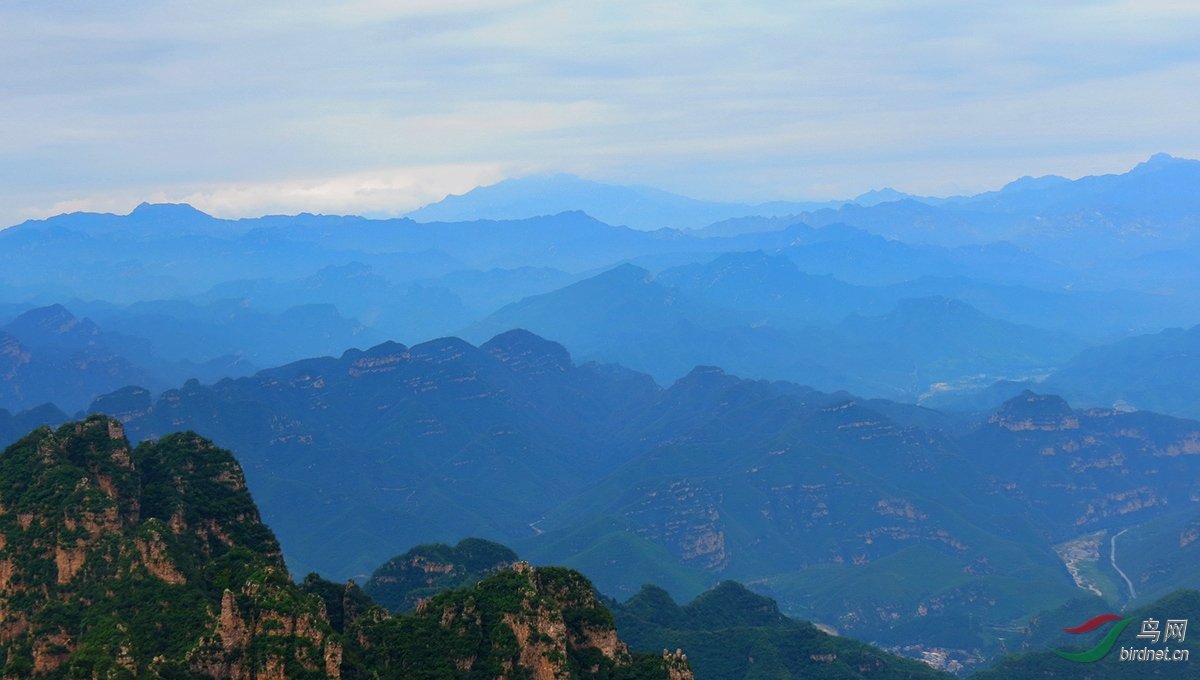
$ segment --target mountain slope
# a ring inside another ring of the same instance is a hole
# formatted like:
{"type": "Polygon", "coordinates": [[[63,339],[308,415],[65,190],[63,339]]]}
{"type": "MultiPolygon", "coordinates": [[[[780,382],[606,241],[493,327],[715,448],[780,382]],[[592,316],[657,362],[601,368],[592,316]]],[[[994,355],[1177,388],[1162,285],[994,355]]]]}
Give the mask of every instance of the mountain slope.
{"type": "Polygon", "coordinates": [[[1200,418],[1200,390],[1197,386],[1200,375],[1200,325],[1187,329],[1169,329],[1153,335],[1139,336],[1083,351],[1047,380],[1046,387],[1083,406],[1111,406],[1120,400],[1128,406],[1184,417],[1200,418]]]}
{"type": "Polygon", "coordinates": [[[339,652],[318,600],[300,594],[290,584],[273,534],[261,523],[234,458],[191,433],[172,435],[131,450],[118,421],[96,416],[52,432],[42,428],[5,450],[0,461],[0,486],[5,512],[0,516],[3,628],[2,648],[8,653],[5,674],[62,677],[178,675],[189,672],[222,677],[274,672],[296,677],[336,677],[339,652]]]}
{"type": "Polygon", "coordinates": [[[902,300],[884,317],[851,316],[834,327],[815,325],[856,307],[867,307],[878,292],[828,278],[803,275],[786,259],[756,253],[722,256],[711,264],[674,268],[664,273],[666,280],[686,286],[686,291],[667,284],[634,265],[625,265],[558,290],[508,305],[465,330],[467,338],[478,339],[516,327],[559,340],[577,355],[642,370],[667,384],[698,365],[717,365],[744,376],[789,380],[827,390],[844,389],[867,396],[915,400],[937,383],[1046,373],[1084,346],[1075,337],[993,319],[960,302],[947,300],[902,300]]]}
{"type": "MultiPolygon", "coordinates": [[[[1089,663],[1079,663],[1059,657],[1046,647],[1078,653],[1097,645],[1112,627],[1106,627],[1088,635],[1068,636],[1051,629],[1049,635],[1035,627],[1030,633],[1041,638],[1030,653],[1008,656],[994,666],[970,676],[974,680],[1032,680],[1050,677],[1068,680],[1147,680],[1151,678],[1196,677],[1200,670],[1200,660],[1189,655],[1187,660],[1169,662],[1122,659],[1122,649],[1160,651],[1164,649],[1192,651],[1195,642],[1138,639],[1142,622],[1152,618],[1159,622],[1160,632],[1164,632],[1163,622],[1169,620],[1194,620],[1200,616],[1200,592],[1181,589],[1152,603],[1120,615],[1132,622],[1120,633],[1112,650],[1100,660],[1089,663]]],[[[1077,625],[1088,618],[1081,614],[1066,619],[1060,612],[1047,612],[1043,617],[1059,620],[1064,627],[1077,625]]]]}
{"type": "Polygon", "coordinates": [[[892,311],[880,317],[849,316],[836,327],[839,332],[863,345],[885,344],[913,362],[919,385],[934,385],[976,377],[980,375],[1024,377],[1046,372],[1069,359],[1086,345],[1081,340],[1068,334],[1015,324],[988,317],[966,303],[940,297],[901,300],[892,311]]]}
{"type": "Polygon", "coordinates": [[[689,660],[698,680],[731,680],[762,677],[800,677],[812,680],[874,678],[893,680],[949,677],[920,662],[896,657],[864,643],[830,635],[805,622],[795,621],[784,617],[772,600],[753,593],[733,581],[725,581],[683,606],[677,605],[665,590],[647,585],[625,603],[610,602],[618,627],[631,649],[649,651],[660,649],[682,648],[689,650],[689,660]]]}
{"type": "Polygon", "coordinates": [[[617,635],[611,612],[596,598],[590,582],[580,574],[560,567],[533,568],[522,562],[478,582],[473,588],[442,592],[422,604],[414,614],[383,619],[377,610],[361,618],[349,631],[346,655],[347,678],[455,677],[486,678],[518,677],[611,680],[693,680],[685,655],[631,653],[617,635]]]}
{"type": "Polygon", "coordinates": [[[630,454],[627,449],[613,444],[608,422],[656,395],[660,389],[646,376],[595,365],[575,366],[562,346],[516,330],[476,347],[451,337],[408,348],[393,342],[333,357],[303,361],[210,386],[192,382],[165,393],[145,413],[133,408],[127,427],[141,437],[155,437],[183,426],[202,431],[237,453],[271,522],[304,570],[317,570],[337,576],[365,575],[404,546],[476,535],[498,540],[531,533],[530,522],[630,454]]]}
{"type": "Polygon", "coordinates": [[[49,402],[69,411],[81,409],[96,396],[130,384],[145,384],[155,387],[166,386],[164,382],[116,351],[113,346],[139,344],[134,339],[101,332],[89,319],[79,320],[59,304],[27,311],[0,329],[0,407],[15,411],[28,409],[49,402]]]}
{"type": "MultiPolygon", "coordinates": [[[[1021,394],[982,424],[906,405],[820,392],[797,385],[740,379],[713,367],[699,367],[664,391],[643,376],[615,366],[575,365],[563,347],[518,330],[476,347],[452,338],[407,348],[390,344],[340,357],[310,360],[207,387],[193,383],[166,393],[150,406],[132,389],[105,400],[129,415],[128,431],[150,438],[180,427],[199,429],[235,451],[293,563],[344,578],[369,571],[409,545],[481,536],[513,545],[525,558],[580,568],[605,592],[625,598],[649,581],[687,598],[731,577],[775,597],[786,611],[883,644],[938,648],[958,661],[1005,652],[995,629],[1022,625],[1032,613],[1094,587],[1116,603],[1126,599],[1109,574],[1103,582],[1064,545],[1092,545],[1098,532],[1116,533],[1189,508],[1200,464],[1195,449],[1200,423],[1153,414],[1071,410],[1060,398],[1021,394]]],[[[1196,571],[1176,559],[1177,579],[1196,571]]]]}
{"type": "Polygon", "coordinates": [[[518,556],[505,546],[481,539],[465,538],[453,547],[443,544],[428,544],[417,546],[402,554],[390,559],[374,571],[363,588],[373,600],[393,613],[415,609],[420,601],[440,592],[473,585],[490,573],[510,568],[519,561],[518,556]]]}
{"type": "Polygon", "coordinates": [[[262,522],[233,456],[191,432],[171,434],[131,449],[119,422],[99,415],[57,429],[41,428],[0,453],[0,643],[5,676],[63,678],[268,678],[539,677],[569,680],[692,680],[686,658],[630,653],[618,637],[611,617],[584,576],[561,568],[532,569],[524,562],[462,590],[439,594],[413,615],[392,618],[351,583],[342,588],[311,573],[299,587],[289,577],[272,532],[262,522]]]}

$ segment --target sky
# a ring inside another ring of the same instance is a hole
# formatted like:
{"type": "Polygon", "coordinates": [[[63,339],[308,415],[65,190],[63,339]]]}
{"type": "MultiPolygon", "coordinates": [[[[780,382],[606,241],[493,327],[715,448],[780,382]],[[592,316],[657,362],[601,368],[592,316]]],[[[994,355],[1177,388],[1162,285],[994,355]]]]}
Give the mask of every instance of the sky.
{"type": "Polygon", "coordinates": [[[696,2],[439,1],[257,2],[23,2],[0,3],[0,225],[76,210],[125,212],[141,202],[187,202],[221,217],[307,212],[395,215],[479,185],[540,172],[566,172],[613,184],[644,184],[702,199],[740,201],[841,199],[886,186],[927,196],[993,190],[1022,175],[1083,175],[1125,171],[1156,152],[1200,158],[1200,3],[1147,0],[1103,2],[948,1],[696,2]]]}

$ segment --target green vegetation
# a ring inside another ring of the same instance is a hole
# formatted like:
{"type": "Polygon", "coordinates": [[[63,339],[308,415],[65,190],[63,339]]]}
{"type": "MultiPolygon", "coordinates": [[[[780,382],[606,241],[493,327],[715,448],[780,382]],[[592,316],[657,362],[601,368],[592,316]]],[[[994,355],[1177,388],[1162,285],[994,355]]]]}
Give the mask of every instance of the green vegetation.
{"type": "MultiPolygon", "coordinates": [[[[1200,589],[1200,524],[1200,513],[1193,503],[1183,509],[1130,528],[1116,538],[1116,563],[1133,582],[1137,596],[1134,604],[1142,604],[1180,589],[1200,589]]],[[[1116,579],[1127,596],[1125,581],[1113,571],[1111,578],[1116,579]]],[[[1109,552],[1106,543],[1103,563],[1108,564],[1109,552]]]]}
{"type": "Polygon", "coordinates": [[[600,680],[690,680],[685,659],[631,653],[617,640],[612,614],[594,597],[592,584],[577,572],[558,567],[532,569],[504,546],[472,538],[454,546],[422,546],[379,570],[380,575],[407,576],[424,566],[440,577],[418,585],[427,592],[471,582],[474,586],[437,594],[406,616],[392,617],[352,582],[341,586],[312,573],[298,586],[289,577],[273,534],[262,522],[233,456],[191,432],[169,435],[131,450],[118,420],[94,416],[53,431],[42,427],[0,454],[0,649],[4,677],[200,680],[225,677],[348,678],[586,678],[600,680]]]}
{"type": "Polygon", "coordinates": [[[1119,614],[1132,622],[1121,633],[1111,651],[1099,661],[1088,663],[1073,662],[1055,655],[1050,649],[1077,652],[1092,649],[1109,631],[1112,626],[1103,626],[1092,632],[1078,635],[1070,635],[1061,631],[1061,627],[1073,627],[1098,614],[1110,612],[1098,598],[1078,601],[1035,617],[1034,623],[1026,632],[1023,647],[1032,651],[1005,657],[994,666],[971,675],[971,680],[1041,680],[1045,678],[1068,680],[1146,680],[1153,678],[1200,678],[1200,656],[1192,652],[1199,651],[1189,629],[1184,643],[1138,639],[1142,621],[1153,618],[1159,621],[1160,630],[1165,630],[1165,621],[1169,619],[1185,619],[1193,622],[1200,619],[1200,592],[1193,590],[1179,590],[1148,605],[1119,614]],[[1189,652],[1187,661],[1146,661],[1121,659],[1121,647],[1129,649],[1185,649],[1189,652]]]}
{"type": "Polygon", "coordinates": [[[601,591],[620,598],[628,598],[639,592],[634,578],[656,583],[671,592],[686,597],[693,597],[711,587],[716,580],[710,572],[698,567],[681,564],[669,548],[637,534],[633,523],[600,515],[588,523],[548,532],[539,536],[514,543],[532,562],[561,564],[589,574],[601,591]]]}
{"type": "MultiPolygon", "coordinates": [[[[470,583],[476,576],[421,570],[380,576],[398,581],[395,597],[367,577],[382,563],[413,546],[477,536],[510,545],[531,562],[579,568],[605,593],[627,600],[645,583],[657,583],[683,602],[730,578],[776,599],[784,612],[909,655],[948,654],[970,668],[1011,652],[1011,630],[1025,627],[1034,614],[1087,593],[1077,586],[1056,548],[1101,532],[1121,535],[1121,567],[1155,596],[1196,583],[1199,541],[1175,548],[1191,518],[1200,457],[1187,454],[1198,436],[1197,423],[1143,412],[1075,411],[1060,398],[1023,392],[986,417],[941,414],[915,406],[820,392],[795,385],[740,379],[713,367],[699,367],[666,389],[621,367],[574,363],[562,346],[523,331],[509,331],[478,347],[450,337],[407,348],[393,343],[263,371],[254,377],[171,390],[126,426],[139,437],[156,437],[184,423],[234,448],[297,573],[318,572],[340,582],[352,577],[394,612],[409,610],[433,589],[470,583]],[[1151,531],[1167,514],[1180,516],[1151,531]]],[[[1119,606],[1127,603],[1122,580],[1101,557],[1073,564],[1119,606]]],[[[420,558],[429,564],[454,564],[441,547],[420,558]]]]}
{"type": "Polygon", "coordinates": [[[593,678],[597,680],[646,680],[665,677],[670,670],[683,671],[687,664],[652,654],[631,654],[617,640],[611,613],[594,597],[591,583],[579,573],[559,567],[531,568],[520,562],[515,570],[500,571],[476,583],[473,587],[439,593],[422,603],[414,614],[390,618],[370,613],[360,619],[348,637],[343,678],[451,678],[542,677],[541,671],[564,672],[571,678],[593,678]]]}
{"type": "Polygon", "coordinates": [[[418,602],[440,592],[473,585],[488,574],[511,567],[519,559],[516,553],[503,545],[476,538],[466,538],[453,547],[443,544],[426,544],[417,546],[385,563],[376,570],[364,587],[365,592],[376,602],[393,613],[411,611],[417,607],[418,602]]]}
{"type": "Polygon", "coordinates": [[[610,602],[621,635],[633,650],[685,649],[697,680],[740,680],[744,678],[803,678],[817,680],[829,679],[874,678],[892,680],[948,677],[921,662],[895,656],[864,643],[827,634],[810,624],[786,618],[771,599],[753,593],[733,581],[726,581],[682,607],[677,605],[666,591],[654,586],[644,586],[638,594],[623,604],[610,602]]]}
{"type": "Polygon", "coordinates": [[[233,456],[192,433],[175,434],[131,450],[119,422],[96,415],[80,423],[69,423],[52,432],[43,427],[8,448],[0,458],[0,572],[0,590],[7,633],[5,675],[21,675],[31,668],[48,677],[188,677],[192,674],[222,675],[232,668],[257,669],[278,665],[291,677],[324,677],[326,637],[332,632],[322,616],[320,600],[297,591],[289,581],[274,535],[263,525],[233,456]],[[232,649],[221,641],[231,635],[231,625],[239,631],[240,643],[232,649]]]}

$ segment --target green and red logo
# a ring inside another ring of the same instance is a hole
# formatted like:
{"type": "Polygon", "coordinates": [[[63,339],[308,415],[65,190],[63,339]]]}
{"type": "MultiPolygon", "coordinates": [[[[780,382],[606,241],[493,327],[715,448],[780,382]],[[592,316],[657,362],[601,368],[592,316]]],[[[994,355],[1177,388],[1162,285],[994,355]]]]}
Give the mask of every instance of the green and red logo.
{"type": "Polygon", "coordinates": [[[1109,653],[1123,630],[1133,620],[1124,618],[1115,614],[1104,614],[1095,617],[1075,628],[1062,628],[1066,632],[1072,634],[1080,634],[1090,632],[1112,621],[1120,621],[1108,633],[1098,645],[1092,649],[1081,653],[1070,653],[1052,649],[1059,656],[1072,661],[1085,663],[1098,661],[1109,653]]]}

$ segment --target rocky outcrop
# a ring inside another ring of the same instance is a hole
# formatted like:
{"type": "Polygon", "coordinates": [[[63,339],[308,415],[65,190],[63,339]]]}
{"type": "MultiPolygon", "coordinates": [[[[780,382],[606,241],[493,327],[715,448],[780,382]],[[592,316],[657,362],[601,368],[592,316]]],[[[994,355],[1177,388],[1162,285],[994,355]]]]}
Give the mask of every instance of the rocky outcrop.
{"type": "Polygon", "coordinates": [[[7,677],[180,677],[264,680],[383,677],[478,677],[545,680],[610,677],[613,670],[641,663],[636,678],[692,680],[684,659],[631,654],[617,636],[611,613],[594,597],[591,585],[581,574],[560,568],[532,569],[505,547],[474,539],[411,554],[397,563],[395,576],[413,576],[421,586],[440,587],[444,577],[472,577],[472,586],[432,595],[416,614],[392,617],[352,583],[340,586],[311,575],[298,587],[288,574],[274,536],[262,522],[233,456],[193,433],[174,434],[131,448],[119,421],[97,415],[52,431],[43,427],[0,454],[0,649],[7,677]]]}
{"type": "Polygon", "coordinates": [[[520,561],[510,568],[481,580],[472,588],[440,593],[423,603],[415,614],[390,619],[378,616],[364,616],[356,625],[346,651],[347,663],[361,669],[403,665],[415,676],[483,675],[500,679],[528,677],[538,680],[567,680],[573,678],[610,677],[615,669],[638,665],[638,676],[677,680],[692,680],[685,657],[632,654],[619,639],[611,613],[596,599],[591,583],[578,572],[558,567],[533,568],[520,561]],[[423,648],[416,653],[405,643],[409,640],[419,640],[423,648]]]}
{"type": "Polygon", "coordinates": [[[95,416],[52,431],[43,427],[4,451],[0,458],[0,648],[7,661],[8,676],[67,674],[73,677],[117,677],[119,671],[139,676],[197,673],[214,677],[340,677],[341,647],[326,619],[322,599],[302,592],[289,580],[272,533],[262,523],[233,456],[194,434],[173,435],[132,448],[119,421],[95,416]]]}
{"type": "Polygon", "coordinates": [[[439,592],[473,585],[489,574],[512,567],[519,559],[515,552],[502,545],[477,538],[466,538],[453,547],[443,544],[426,544],[417,546],[403,554],[389,560],[378,568],[363,589],[378,603],[394,613],[416,609],[420,602],[439,592]]]}
{"type": "Polygon", "coordinates": [[[320,599],[303,594],[269,568],[250,578],[237,594],[227,589],[222,596],[219,616],[188,656],[188,666],[192,672],[214,677],[231,679],[309,677],[323,673],[329,678],[340,678],[342,649],[326,618],[324,605],[320,599]]]}

